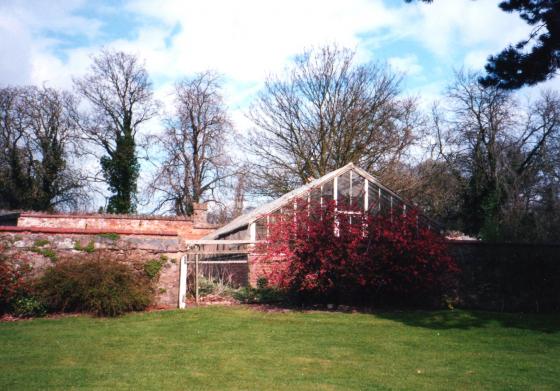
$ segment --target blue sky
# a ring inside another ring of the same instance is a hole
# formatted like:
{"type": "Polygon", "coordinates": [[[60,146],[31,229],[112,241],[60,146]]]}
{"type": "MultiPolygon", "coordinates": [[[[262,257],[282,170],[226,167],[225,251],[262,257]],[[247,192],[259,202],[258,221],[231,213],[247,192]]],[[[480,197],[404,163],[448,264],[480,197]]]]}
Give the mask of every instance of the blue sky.
{"type": "MultiPolygon", "coordinates": [[[[453,75],[453,70],[463,67],[480,71],[488,56],[527,36],[530,28],[515,14],[506,14],[497,7],[499,0],[437,0],[432,4],[416,3],[408,4],[401,0],[174,0],[163,1],[147,0],[93,1],[75,0],[0,0],[0,85],[43,84],[64,88],[72,88],[72,77],[78,77],[87,71],[93,54],[103,46],[134,53],[144,60],[154,84],[156,97],[170,106],[173,83],[180,78],[204,69],[213,69],[223,73],[225,82],[225,97],[238,132],[244,132],[250,125],[244,114],[249,103],[267,75],[281,73],[294,55],[309,47],[333,43],[355,49],[357,62],[381,61],[404,73],[403,88],[405,94],[418,96],[423,104],[428,105],[440,97],[453,75]]],[[[560,87],[558,79],[545,84],[549,87],[560,87]]],[[[157,128],[159,123],[155,122],[149,126],[157,128]]]]}

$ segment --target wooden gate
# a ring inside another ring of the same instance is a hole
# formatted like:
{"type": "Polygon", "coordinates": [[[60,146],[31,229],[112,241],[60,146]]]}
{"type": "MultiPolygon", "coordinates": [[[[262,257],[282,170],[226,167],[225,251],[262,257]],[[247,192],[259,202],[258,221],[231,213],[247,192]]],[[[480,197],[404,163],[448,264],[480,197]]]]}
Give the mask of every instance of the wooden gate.
{"type": "MultiPolygon", "coordinates": [[[[186,308],[187,304],[187,297],[190,291],[197,305],[199,302],[199,283],[201,277],[212,279],[217,278],[215,274],[235,270],[236,275],[236,281],[227,281],[236,285],[246,284],[248,277],[248,256],[253,248],[254,242],[249,240],[199,240],[187,242],[188,248],[186,253],[182,256],[180,264],[179,299],[179,308],[186,308]]],[[[222,274],[219,278],[227,278],[226,274],[222,274]]]]}

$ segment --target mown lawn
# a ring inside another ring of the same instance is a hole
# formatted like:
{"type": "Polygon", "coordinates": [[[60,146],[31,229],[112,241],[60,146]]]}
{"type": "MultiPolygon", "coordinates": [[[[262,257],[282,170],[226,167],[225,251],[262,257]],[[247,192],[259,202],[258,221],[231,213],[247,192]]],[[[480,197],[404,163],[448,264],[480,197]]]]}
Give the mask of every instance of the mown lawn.
{"type": "Polygon", "coordinates": [[[560,315],[520,315],[457,311],[423,312],[383,312],[376,314],[313,312],[264,312],[246,307],[205,307],[196,309],[133,314],[115,319],[102,319],[83,316],[58,319],[44,319],[0,324],[0,390],[47,389],[122,389],[183,390],[187,389],[322,390],[370,389],[377,390],[560,390],[560,315]]]}

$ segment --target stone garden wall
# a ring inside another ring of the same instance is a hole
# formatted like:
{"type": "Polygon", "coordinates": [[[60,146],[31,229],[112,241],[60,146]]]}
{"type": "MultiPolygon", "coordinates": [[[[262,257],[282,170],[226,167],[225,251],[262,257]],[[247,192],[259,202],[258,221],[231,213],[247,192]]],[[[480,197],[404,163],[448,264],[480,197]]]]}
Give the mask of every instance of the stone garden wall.
{"type": "Polygon", "coordinates": [[[39,274],[59,259],[78,259],[82,257],[101,257],[110,261],[120,261],[128,263],[141,270],[146,262],[153,259],[161,260],[163,264],[157,281],[155,305],[159,307],[176,308],[178,304],[179,266],[179,260],[185,248],[182,240],[178,235],[168,236],[98,234],[75,234],[12,232],[2,231],[0,235],[0,241],[8,245],[8,253],[17,254],[30,262],[36,274],[39,274]]]}

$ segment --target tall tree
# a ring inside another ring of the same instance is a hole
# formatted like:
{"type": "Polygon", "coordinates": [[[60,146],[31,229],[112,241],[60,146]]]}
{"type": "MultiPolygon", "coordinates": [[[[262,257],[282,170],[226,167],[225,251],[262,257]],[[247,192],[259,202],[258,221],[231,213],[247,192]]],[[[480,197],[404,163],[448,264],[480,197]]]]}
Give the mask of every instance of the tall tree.
{"type": "Polygon", "coordinates": [[[2,207],[13,209],[28,209],[46,211],[64,208],[76,208],[86,197],[83,191],[84,182],[80,172],[70,167],[68,160],[78,139],[77,128],[72,116],[75,106],[75,99],[71,94],[51,88],[20,87],[0,89],[0,203],[2,207]]]}
{"type": "Polygon", "coordinates": [[[546,93],[538,100],[520,110],[520,106],[511,93],[495,86],[483,87],[478,82],[479,74],[459,73],[447,94],[447,107],[443,110],[435,110],[433,126],[437,133],[439,151],[459,184],[462,224],[465,231],[471,234],[479,234],[487,239],[510,238],[517,235],[506,234],[513,224],[513,212],[523,210],[524,215],[532,212],[539,175],[546,167],[543,158],[555,139],[560,135],[560,102],[556,94],[546,93]]]}
{"type": "MultiPolygon", "coordinates": [[[[523,20],[534,28],[527,39],[519,42],[514,46],[510,45],[498,54],[490,56],[486,67],[487,75],[479,79],[484,86],[496,86],[506,89],[516,89],[528,85],[533,85],[553,77],[558,74],[560,67],[560,0],[506,0],[499,3],[499,7],[506,12],[518,12],[523,20]]],[[[419,0],[430,4],[434,0],[419,0]]],[[[404,0],[409,3],[414,0],[404,0]]]]}
{"type": "Polygon", "coordinates": [[[0,203],[3,208],[16,209],[31,209],[31,202],[33,198],[33,183],[32,170],[29,164],[33,159],[25,156],[26,132],[24,107],[22,103],[21,90],[8,87],[0,89],[0,116],[1,120],[0,127],[0,203]]]}
{"type": "Polygon", "coordinates": [[[284,78],[272,77],[267,80],[249,114],[256,127],[247,139],[247,150],[253,158],[251,164],[256,181],[265,193],[272,196],[282,194],[309,180],[323,175],[350,162],[358,164],[365,169],[380,175],[400,159],[414,140],[414,127],[418,118],[414,100],[399,98],[399,77],[383,67],[375,64],[358,65],[354,63],[354,52],[333,46],[329,46],[305,52],[297,57],[284,78]]]}
{"type": "Polygon", "coordinates": [[[158,168],[149,188],[151,195],[159,198],[156,210],[166,209],[180,215],[191,215],[193,211],[193,203],[198,203],[203,199],[212,200],[216,188],[230,173],[230,162],[224,150],[224,145],[229,137],[232,129],[221,93],[221,80],[215,72],[207,71],[181,81],[175,87],[175,113],[167,121],[167,126],[163,134],[155,139],[165,158],[158,168]]]}
{"type": "Polygon", "coordinates": [[[103,176],[112,194],[107,205],[107,211],[111,213],[133,213],[136,208],[137,180],[139,173],[139,166],[136,148],[136,138],[139,127],[157,113],[157,105],[153,98],[152,88],[146,69],[136,56],[117,51],[103,50],[93,61],[88,75],[74,81],[78,93],[88,100],[91,106],[91,111],[82,125],[86,139],[101,148],[104,153],[100,160],[103,176]]]}

